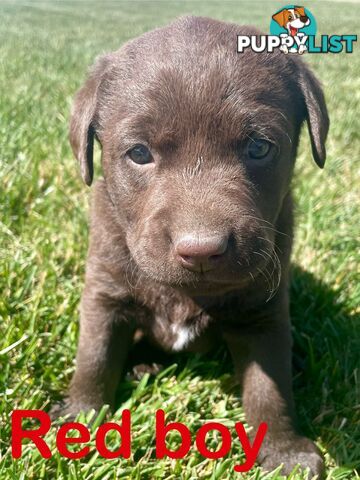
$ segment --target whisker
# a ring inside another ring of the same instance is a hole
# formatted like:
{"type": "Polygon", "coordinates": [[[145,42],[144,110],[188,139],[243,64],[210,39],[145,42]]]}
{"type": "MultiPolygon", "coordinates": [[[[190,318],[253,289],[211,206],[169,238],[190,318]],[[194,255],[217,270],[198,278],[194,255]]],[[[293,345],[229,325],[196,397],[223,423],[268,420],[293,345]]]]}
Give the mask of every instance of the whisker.
{"type": "Polygon", "coordinates": [[[245,212],[244,214],[244,218],[245,217],[251,218],[263,224],[264,224],[265,222],[266,226],[262,225],[262,228],[268,229],[280,235],[283,235],[289,238],[290,238],[290,236],[284,232],[282,232],[276,229],[272,223],[268,221],[253,215],[249,215],[249,214],[245,212]]]}

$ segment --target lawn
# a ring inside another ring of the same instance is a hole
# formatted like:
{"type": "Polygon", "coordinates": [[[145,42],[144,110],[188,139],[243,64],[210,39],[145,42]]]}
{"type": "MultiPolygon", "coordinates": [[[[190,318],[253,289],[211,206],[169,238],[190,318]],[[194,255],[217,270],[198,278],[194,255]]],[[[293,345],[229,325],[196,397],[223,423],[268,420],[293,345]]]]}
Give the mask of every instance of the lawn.
{"type": "MultiPolygon", "coordinates": [[[[22,458],[15,461],[11,458],[10,437],[10,415],[13,409],[48,409],[50,404],[62,396],[74,370],[74,357],[78,332],[78,307],[83,281],[88,229],[87,220],[90,190],[82,184],[67,138],[69,110],[73,95],[84,79],[88,67],[98,54],[117,48],[127,40],[184,13],[199,14],[236,22],[254,24],[268,32],[270,17],[282,4],[278,2],[199,2],[2,2],[0,8],[0,479],[149,479],[156,478],[179,479],[279,479],[277,472],[265,474],[257,466],[244,476],[233,472],[233,466],[243,461],[239,442],[234,441],[230,454],[224,460],[208,461],[194,451],[182,460],[156,460],[154,453],[154,418],[156,409],[164,408],[170,419],[183,421],[194,433],[207,420],[218,420],[232,429],[235,422],[244,420],[239,393],[234,383],[231,363],[224,349],[205,357],[178,355],[171,358],[165,371],[155,378],[124,379],[118,391],[119,409],[126,407],[132,411],[133,443],[131,460],[105,460],[92,451],[85,460],[67,460],[57,454],[45,461],[30,444],[24,448],[22,458]]],[[[356,479],[360,463],[359,306],[360,302],[359,247],[360,123],[359,119],[360,77],[359,45],[355,44],[354,54],[309,54],[306,59],[323,83],[331,120],[326,168],[321,172],[312,161],[307,132],[303,131],[294,183],[297,206],[291,306],[294,330],[294,385],[300,420],[306,434],[315,440],[325,455],[328,479],[356,479]]],[[[320,33],[358,34],[359,16],[355,2],[307,2],[305,6],[316,16],[320,33]]],[[[53,430],[48,439],[53,450],[55,434],[53,430]]],[[[296,472],[290,478],[304,478],[296,472]]],[[[121,409],[113,417],[121,419],[121,409]]],[[[117,438],[110,441],[116,447],[117,438]]]]}

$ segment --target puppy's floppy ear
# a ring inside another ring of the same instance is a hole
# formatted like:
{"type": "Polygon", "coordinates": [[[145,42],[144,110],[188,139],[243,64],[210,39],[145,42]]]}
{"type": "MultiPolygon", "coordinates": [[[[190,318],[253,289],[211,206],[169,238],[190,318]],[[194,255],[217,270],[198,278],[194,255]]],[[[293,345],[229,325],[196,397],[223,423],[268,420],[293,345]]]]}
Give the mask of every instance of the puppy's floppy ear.
{"type": "Polygon", "coordinates": [[[311,141],[312,151],[313,157],[315,161],[320,168],[324,167],[326,156],[325,142],[329,128],[329,119],[323,91],[318,81],[310,70],[303,64],[301,64],[299,69],[298,78],[299,85],[301,90],[305,106],[305,116],[307,123],[311,141]]]}
{"type": "Polygon", "coordinates": [[[70,121],[70,130],[69,137],[73,152],[80,165],[81,175],[85,183],[90,186],[93,179],[93,151],[95,132],[94,123],[98,100],[98,91],[105,73],[108,59],[104,56],[98,59],[91,71],[89,76],[84,85],[76,94],[72,109],[70,121]]]}
{"type": "Polygon", "coordinates": [[[287,20],[286,13],[287,15],[287,9],[284,9],[279,12],[273,15],[272,18],[275,21],[282,27],[285,27],[287,20]]]}

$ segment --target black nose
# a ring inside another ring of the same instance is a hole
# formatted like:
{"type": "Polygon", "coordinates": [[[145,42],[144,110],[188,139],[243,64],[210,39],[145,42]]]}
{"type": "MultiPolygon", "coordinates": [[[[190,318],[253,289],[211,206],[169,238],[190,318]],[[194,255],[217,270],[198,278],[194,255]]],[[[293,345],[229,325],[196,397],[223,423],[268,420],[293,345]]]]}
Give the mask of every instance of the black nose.
{"type": "Polygon", "coordinates": [[[306,23],[308,19],[308,17],[306,16],[300,16],[300,18],[301,22],[306,23]]]}
{"type": "Polygon", "coordinates": [[[189,270],[199,272],[205,272],[214,269],[223,258],[228,246],[228,235],[184,234],[175,243],[175,250],[178,260],[183,267],[189,270]]]}

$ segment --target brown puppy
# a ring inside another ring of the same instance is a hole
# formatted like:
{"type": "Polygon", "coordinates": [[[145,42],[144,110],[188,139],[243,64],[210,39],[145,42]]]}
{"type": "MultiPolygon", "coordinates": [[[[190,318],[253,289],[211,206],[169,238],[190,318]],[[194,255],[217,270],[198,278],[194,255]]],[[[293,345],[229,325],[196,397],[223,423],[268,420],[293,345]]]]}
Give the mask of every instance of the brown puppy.
{"type": "Polygon", "coordinates": [[[154,342],[169,351],[208,349],[223,337],[229,347],[243,391],[243,403],[249,424],[255,427],[261,422],[267,422],[269,429],[259,459],[268,470],[283,463],[287,473],[298,463],[315,473],[322,473],[323,462],[315,445],[295,430],[291,381],[291,342],[288,299],[288,272],[292,230],[292,204],[290,186],[301,125],[307,120],[315,162],[322,168],[325,160],[325,141],[329,123],[323,94],[318,83],[307,67],[296,58],[278,53],[236,53],[236,34],[258,34],[254,29],[203,18],[187,17],[128,42],[118,51],[99,58],[76,98],[71,119],[70,140],[85,182],[90,186],[93,176],[93,138],[101,143],[104,178],[95,185],[85,286],[81,306],[81,324],[76,370],[64,408],[56,413],[74,413],[114,402],[114,394],[136,330],[140,329],[154,342]]]}

